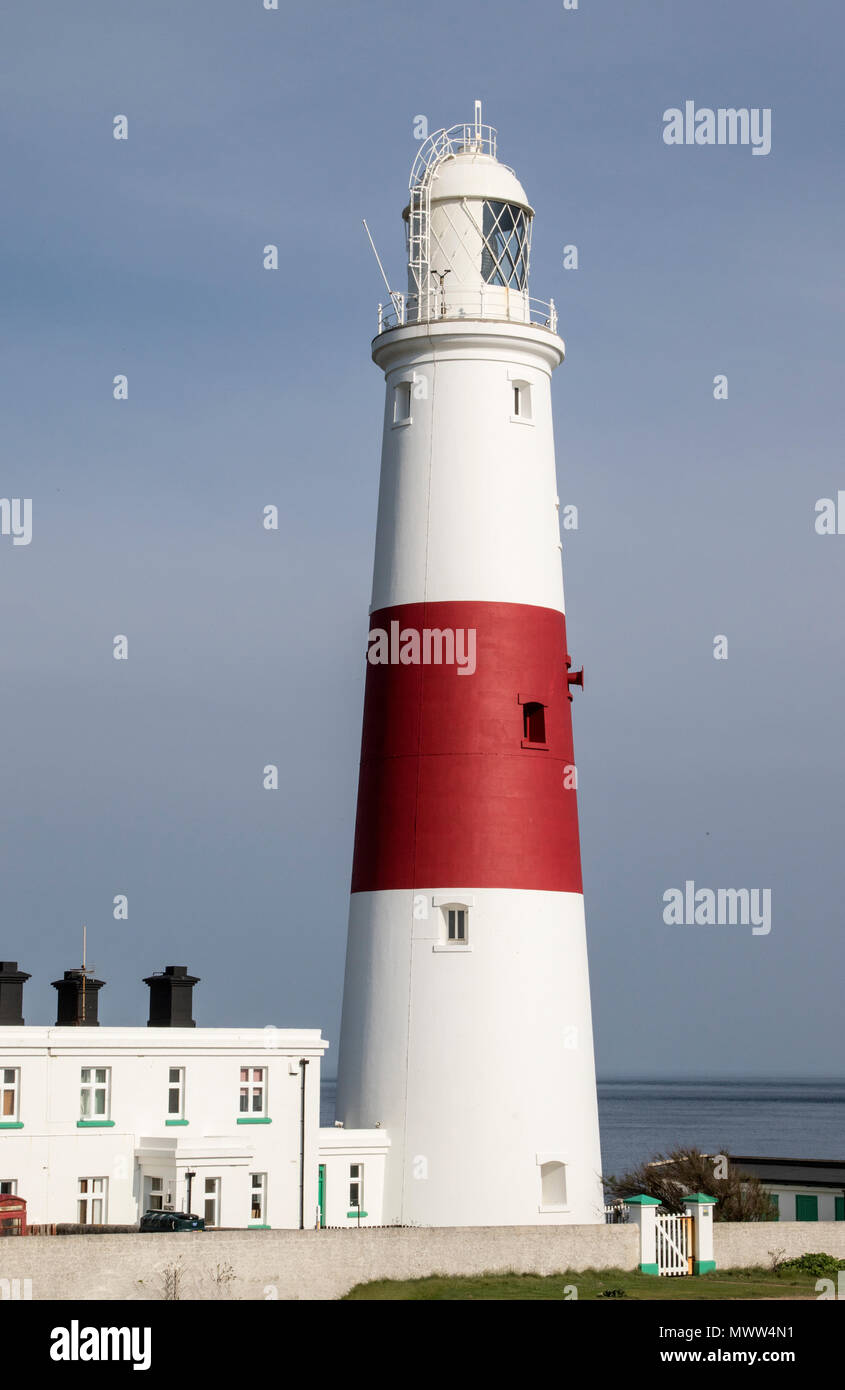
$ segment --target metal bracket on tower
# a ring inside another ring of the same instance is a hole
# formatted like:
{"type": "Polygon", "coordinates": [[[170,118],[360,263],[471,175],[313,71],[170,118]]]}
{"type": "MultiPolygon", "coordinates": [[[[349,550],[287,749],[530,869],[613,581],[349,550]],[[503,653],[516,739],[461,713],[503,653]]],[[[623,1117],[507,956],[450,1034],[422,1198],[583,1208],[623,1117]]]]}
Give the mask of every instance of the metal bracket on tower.
{"type": "Polygon", "coordinates": [[[566,660],[567,673],[566,674],[568,699],[572,702],[573,696],[570,687],[575,686],[579,686],[583,691],[584,687],[584,671],[583,666],[580,670],[573,672],[570,671],[572,660],[571,656],[567,655],[566,660]]]}

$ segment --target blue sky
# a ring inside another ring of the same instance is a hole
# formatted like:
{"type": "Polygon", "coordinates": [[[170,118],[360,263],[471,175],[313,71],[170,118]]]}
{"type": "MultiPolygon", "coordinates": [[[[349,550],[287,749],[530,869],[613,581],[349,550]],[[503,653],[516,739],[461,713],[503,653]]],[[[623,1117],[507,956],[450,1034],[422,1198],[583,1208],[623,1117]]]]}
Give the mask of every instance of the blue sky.
{"type": "Polygon", "coordinates": [[[52,980],[79,960],[82,921],[99,976],[103,1023],[145,1022],[145,974],[175,961],[200,974],[195,1017],[205,1025],[310,1025],[338,1038],[380,440],[382,378],[368,357],[382,285],[360,225],[365,215],[395,283],[403,282],[402,210],[419,114],[434,128],[470,118],[476,96],[535,207],[531,294],[556,300],[568,356],[554,383],[560,497],[580,510],[564,551],[570,648],[588,680],[574,707],[598,1067],[602,1074],[832,1074],[841,1044],[844,538],[814,534],[814,504],[845,486],[843,463],[841,53],[845,18],[834,0],[712,0],[708,5],[582,0],[574,13],[555,3],[316,4],[267,12],[258,0],[44,4],[7,11],[0,25],[4,133],[3,496],[33,498],[33,543],[21,548],[0,536],[0,654],[5,721],[0,848],[4,912],[0,954],[27,968],[26,1021],[54,1020],[52,980]],[[772,108],[772,152],[664,145],[661,113],[690,99],[699,105],[772,108]],[[772,888],[772,931],[664,925],[661,895],[689,878],[701,886],[772,888]],[[262,790],[264,764],[281,766],[280,792],[262,790]],[[280,246],[281,270],[262,270],[264,244],[280,246]],[[111,659],[114,634],[129,635],[129,661],[111,659]],[[279,532],[261,529],[266,504],[279,505],[279,532]],[[115,374],[129,376],[129,400],[112,400],[115,374]],[[112,919],[116,893],[129,895],[129,920],[112,919]],[[578,245],[579,270],[563,270],[562,247],[578,245]],[[111,138],[115,114],[128,115],[129,140],[111,138]],[[716,633],[729,636],[729,660],[713,661],[716,633]],[[713,401],[715,374],[729,377],[728,401],[713,401]]]}

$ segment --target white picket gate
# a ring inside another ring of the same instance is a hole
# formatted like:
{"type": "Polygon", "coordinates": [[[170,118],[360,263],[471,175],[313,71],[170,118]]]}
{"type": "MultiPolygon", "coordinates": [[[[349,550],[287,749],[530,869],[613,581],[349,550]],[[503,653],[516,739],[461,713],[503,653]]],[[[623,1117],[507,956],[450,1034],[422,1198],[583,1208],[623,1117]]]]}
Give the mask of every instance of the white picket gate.
{"type": "Polygon", "coordinates": [[[689,1216],[657,1211],[656,1216],[656,1252],[659,1275],[678,1276],[692,1274],[693,1266],[693,1219],[689,1216]]]}

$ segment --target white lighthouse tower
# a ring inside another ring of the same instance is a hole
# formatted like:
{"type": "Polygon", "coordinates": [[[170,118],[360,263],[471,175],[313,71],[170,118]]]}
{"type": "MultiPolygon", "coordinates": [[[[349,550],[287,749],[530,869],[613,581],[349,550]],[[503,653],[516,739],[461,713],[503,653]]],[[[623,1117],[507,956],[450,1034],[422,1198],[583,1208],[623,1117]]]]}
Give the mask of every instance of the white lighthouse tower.
{"type": "Polygon", "coordinates": [[[336,1112],[346,1128],[383,1128],[390,1139],[383,1220],[435,1226],[582,1223],[603,1220],[599,1141],[571,723],[571,685],[582,683],[567,654],[550,389],[551,372],[565,359],[553,304],[529,299],[528,276],[532,209],[515,173],[496,159],[496,132],[476,121],[431,135],[413,162],[407,219],[408,295],[392,294],[371,351],[387,382],[359,790],[336,1112]]]}

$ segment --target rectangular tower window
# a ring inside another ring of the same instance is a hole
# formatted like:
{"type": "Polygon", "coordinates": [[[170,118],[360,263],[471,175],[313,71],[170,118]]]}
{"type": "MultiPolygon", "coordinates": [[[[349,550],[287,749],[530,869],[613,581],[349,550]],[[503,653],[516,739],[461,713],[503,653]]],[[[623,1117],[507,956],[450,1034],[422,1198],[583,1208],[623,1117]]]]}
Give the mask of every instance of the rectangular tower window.
{"type": "Polygon", "coordinates": [[[451,942],[466,943],[466,908],[455,907],[447,909],[447,939],[451,942]]]}
{"type": "Polygon", "coordinates": [[[566,1172],[564,1163],[552,1160],[540,1165],[541,1181],[541,1209],[558,1209],[566,1206],[566,1172]]]}
{"type": "Polygon", "coordinates": [[[408,381],[398,383],[394,391],[394,424],[409,423],[411,419],[411,398],[412,384],[408,381]]]}
{"type": "Polygon", "coordinates": [[[536,701],[523,704],[523,738],[525,742],[536,744],[546,744],[545,717],[544,706],[536,701]]]}
{"type": "Polygon", "coordinates": [[[0,1179],[0,1195],[5,1196],[13,1196],[17,1195],[17,1179],[0,1179]]]}
{"type": "Polygon", "coordinates": [[[512,420],[517,420],[521,422],[529,422],[532,416],[531,407],[531,397],[530,386],[523,382],[512,382],[512,420]]]}

